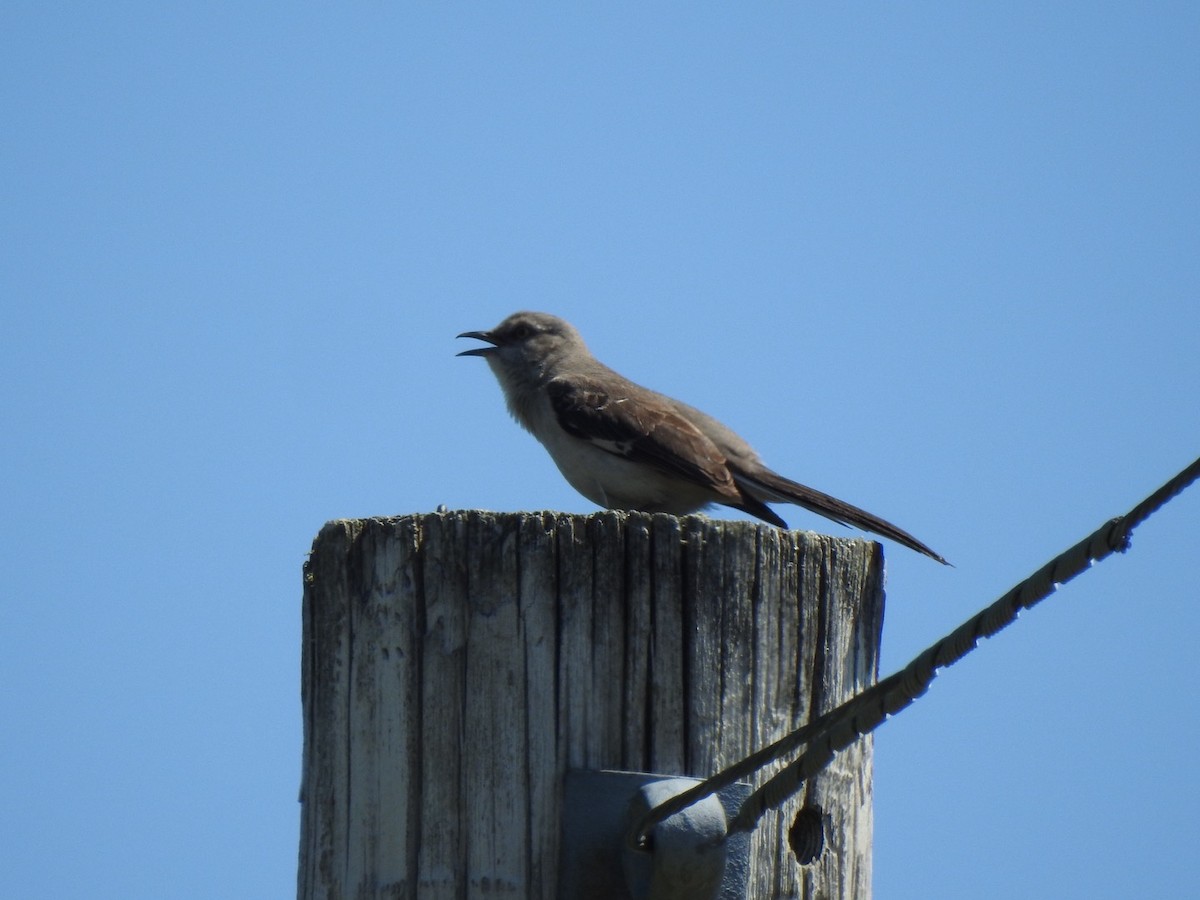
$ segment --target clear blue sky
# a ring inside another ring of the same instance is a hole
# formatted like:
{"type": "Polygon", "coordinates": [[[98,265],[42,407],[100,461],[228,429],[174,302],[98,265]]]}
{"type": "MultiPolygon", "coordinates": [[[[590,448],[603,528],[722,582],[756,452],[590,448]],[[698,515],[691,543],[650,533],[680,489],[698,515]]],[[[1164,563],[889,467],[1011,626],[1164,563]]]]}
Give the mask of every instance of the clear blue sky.
{"type": "MultiPolygon", "coordinates": [[[[575,322],[600,357],[631,377],[699,405],[744,433],[775,468],[898,522],[957,563],[951,570],[890,544],[884,670],[890,671],[1054,554],[1137,501],[1200,453],[1200,6],[1194,3],[812,4],[299,4],[292,5],[7,2],[0,11],[0,481],[4,524],[0,552],[0,862],[7,896],[26,898],[284,898],[293,895],[298,832],[300,564],[324,520],[456,508],[592,510],[511,420],[483,363],[455,357],[457,332],[490,327],[518,308],[549,310],[575,322]]],[[[878,898],[1177,897],[1194,887],[1200,708],[1195,699],[1199,490],[1193,489],[1136,532],[1132,553],[1100,565],[951,671],[877,736],[875,883],[878,898]]],[[[847,532],[794,509],[793,526],[847,532]]]]}

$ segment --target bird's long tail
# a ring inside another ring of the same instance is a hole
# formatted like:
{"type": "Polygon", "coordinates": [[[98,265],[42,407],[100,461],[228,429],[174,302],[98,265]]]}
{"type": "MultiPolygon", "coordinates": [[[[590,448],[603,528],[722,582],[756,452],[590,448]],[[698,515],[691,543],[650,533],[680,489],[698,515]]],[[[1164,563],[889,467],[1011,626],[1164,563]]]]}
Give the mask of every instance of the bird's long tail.
{"type": "MultiPolygon", "coordinates": [[[[855,526],[887,538],[928,556],[941,563],[950,565],[945,559],[925,544],[905,531],[885,520],[832,496],[790,480],[764,468],[754,473],[734,472],[734,478],[743,491],[759,501],[792,503],[844,525],[855,526]]],[[[748,511],[760,515],[748,505],[748,511]]]]}

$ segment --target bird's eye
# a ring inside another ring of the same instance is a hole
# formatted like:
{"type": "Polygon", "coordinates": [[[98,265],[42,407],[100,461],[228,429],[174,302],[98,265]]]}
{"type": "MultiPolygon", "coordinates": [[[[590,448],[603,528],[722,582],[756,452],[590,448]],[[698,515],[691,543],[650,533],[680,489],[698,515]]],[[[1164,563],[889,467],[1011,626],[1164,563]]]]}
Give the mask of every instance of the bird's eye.
{"type": "Polygon", "coordinates": [[[514,339],[519,340],[525,340],[533,334],[533,329],[528,323],[522,323],[515,326],[512,330],[511,334],[514,339]]]}

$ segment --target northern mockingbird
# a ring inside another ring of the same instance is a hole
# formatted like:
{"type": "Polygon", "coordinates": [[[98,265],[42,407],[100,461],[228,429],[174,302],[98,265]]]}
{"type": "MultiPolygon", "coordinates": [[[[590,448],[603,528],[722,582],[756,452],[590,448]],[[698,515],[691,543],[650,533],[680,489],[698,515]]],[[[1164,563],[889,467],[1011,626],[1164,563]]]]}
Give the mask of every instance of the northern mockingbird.
{"type": "Polygon", "coordinates": [[[577,330],[566,321],[545,313],[517,312],[489,331],[468,331],[457,336],[482,340],[491,346],[472,348],[457,355],[484,357],[500,383],[511,415],[543,444],[568,482],[586,498],[605,508],[685,515],[717,503],[739,509],[781,528],[788,526],[766,503],[791,502],[844,525],[854,525],[893,540],[945,564],[943,557],[902,529],[859,508],[781,476],[764,465],[752,448],[732,430],[695,408],[631,382],[593,357],[577,330]]]}

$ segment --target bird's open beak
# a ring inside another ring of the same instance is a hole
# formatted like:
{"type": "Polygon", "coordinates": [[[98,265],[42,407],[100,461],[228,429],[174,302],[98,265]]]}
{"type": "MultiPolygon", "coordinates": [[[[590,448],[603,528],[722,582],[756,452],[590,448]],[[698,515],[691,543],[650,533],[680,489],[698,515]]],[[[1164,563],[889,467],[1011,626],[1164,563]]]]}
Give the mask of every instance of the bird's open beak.
{"type": "MultiPolygon", "coordinates": [[[[460,338],[471,338],[488,342],[490,344],[495,345],[496,341],[489,331],[468,331],[460,334],[455,337],[460,338]]],[[[455,356],[476,356],[485,357],[497,352],[496,346],[488,346],[486,347],[477,347],[460,352],[455,356]]]]}

